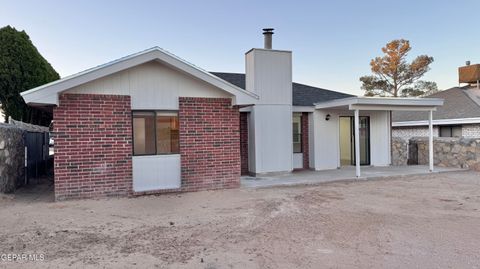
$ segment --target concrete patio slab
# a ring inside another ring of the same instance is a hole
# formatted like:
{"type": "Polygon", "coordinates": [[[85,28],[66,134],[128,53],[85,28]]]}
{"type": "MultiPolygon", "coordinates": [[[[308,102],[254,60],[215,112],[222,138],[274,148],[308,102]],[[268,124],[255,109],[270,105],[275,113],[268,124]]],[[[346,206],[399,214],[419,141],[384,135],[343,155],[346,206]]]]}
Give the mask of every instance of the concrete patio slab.
{"type": "MultiPolygon", "coordinates": [[[[319,171],[305,170],[296,171],[280,175],[260,177],[253,177],[247,176],[241,177],[241,186],[245,188],[256,188],[291,185],[303,185],[318,184],[327,182],[344,181],[369,180],[370,179],[417,175],[430,174],[428,165],[412,165],[410,166],[399,166],[377,167],[362,167],[362,175],[360,178],[356,178],[355,173],[355,167],[344,167],[339,169],[319,171]]],[[[467,171],[466,169],[441,167],[435,167],[433,173],[451,172],[460,171],[467,171]]]]}

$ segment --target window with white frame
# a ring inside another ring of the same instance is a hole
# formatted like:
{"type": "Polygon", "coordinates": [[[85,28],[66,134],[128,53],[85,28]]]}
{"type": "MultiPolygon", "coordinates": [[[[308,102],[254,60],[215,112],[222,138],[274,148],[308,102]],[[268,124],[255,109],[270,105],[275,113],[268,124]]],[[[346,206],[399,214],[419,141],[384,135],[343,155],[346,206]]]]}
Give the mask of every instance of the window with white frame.
{"type": "Polygon", "coordinates": [[[299,113],[294,113],[293,116],[292,120],[293,138],[293,153],[302,153],[302,137],[301,118],[301,114],[299,113]]]}

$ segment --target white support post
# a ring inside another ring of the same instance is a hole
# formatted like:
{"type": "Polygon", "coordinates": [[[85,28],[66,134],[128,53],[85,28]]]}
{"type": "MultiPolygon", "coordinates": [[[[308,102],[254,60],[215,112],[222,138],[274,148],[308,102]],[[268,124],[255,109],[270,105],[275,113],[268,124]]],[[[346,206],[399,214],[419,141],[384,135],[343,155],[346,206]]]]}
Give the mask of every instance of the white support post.
{"type": "Polygon", "coordinates": [[[355,143],[355,158],[356,172],[356,176],[358,179],[361,175],[360,164],[360,130],[359,126],[360,122],[359,117],[359,111],[357,108],[354,112],[354,119],[355,137],[354,135],[355,143]]]}
{"type": "Polygon", "coordinates": [[[429,113],[429,171],[432,172],[433,172],[434,168],[434,158],[433,153],[434,155],[433,146],[433,110],[430,110],[429,113]]]}

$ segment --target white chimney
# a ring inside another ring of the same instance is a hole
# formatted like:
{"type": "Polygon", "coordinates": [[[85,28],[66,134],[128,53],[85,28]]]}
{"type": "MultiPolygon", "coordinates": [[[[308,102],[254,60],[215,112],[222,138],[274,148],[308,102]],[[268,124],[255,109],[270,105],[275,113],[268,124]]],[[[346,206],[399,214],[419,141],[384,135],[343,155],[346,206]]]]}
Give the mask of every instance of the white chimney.
{"type": "Polygon", "coordinates": [[[256,93],[260,98],[257,104],[252,107],[249,121],[251,133],[249,143],[255,146],[249,147],[249,164],[250,172],[254,174],[260,174],[274,172],[288,172],[293,169],[292,158],[293,160],[292,135],[292,52],[284,50],[275,50],[271,49],[271,39],[273,32],[273,28],[264,28],[265,48],[261,49],[253,48],[246,53],[246,90],[256,93]]]}

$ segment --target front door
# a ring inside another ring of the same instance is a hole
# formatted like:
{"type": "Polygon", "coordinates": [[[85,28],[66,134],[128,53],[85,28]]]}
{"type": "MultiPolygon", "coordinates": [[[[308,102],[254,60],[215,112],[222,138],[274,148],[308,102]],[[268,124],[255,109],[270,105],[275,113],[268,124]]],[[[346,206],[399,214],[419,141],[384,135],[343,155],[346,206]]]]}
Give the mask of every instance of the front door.
{"type": "MultiPolygon", "coordinates": [[[[354,117],[348,116],[341,116],[340,119],[340,162],[341,166],[347,166],[355,164],[355,138],[354,117]]],[[[360,165],[370,165],[370,121],[368,116],[361,116],[360,119],[359,129],[360,133],[359,135],[360,145],[360,165]]]]}

